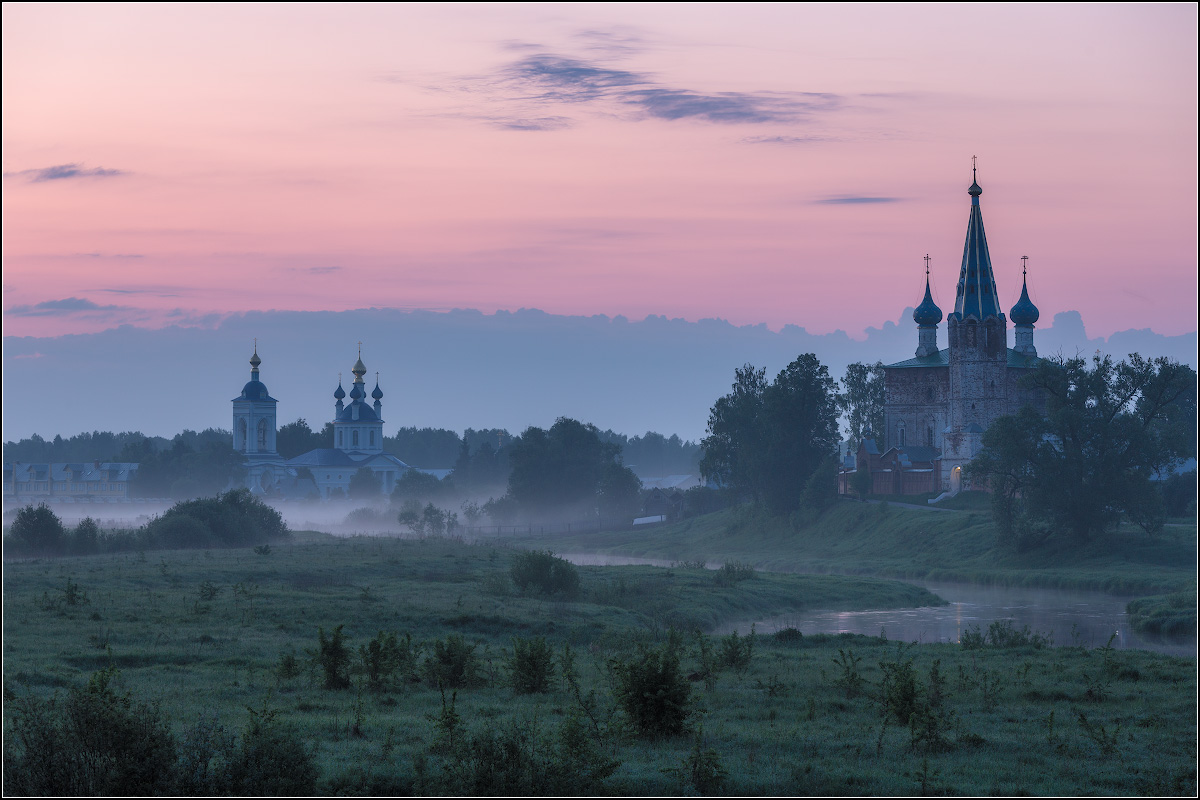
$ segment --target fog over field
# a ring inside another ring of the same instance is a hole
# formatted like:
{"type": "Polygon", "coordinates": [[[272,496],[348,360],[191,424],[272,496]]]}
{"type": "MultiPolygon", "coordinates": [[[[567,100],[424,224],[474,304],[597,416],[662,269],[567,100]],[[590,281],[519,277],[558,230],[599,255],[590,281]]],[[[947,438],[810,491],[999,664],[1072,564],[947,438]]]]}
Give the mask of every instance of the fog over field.
{"type": "MultiPolygon", "coordinates": [[[[303,417],[315,428],[331,417],[339,372],[347,386],[360,340],[369,382],[378,370],[387,431],[407,426],[455,429],[497,427],[516,433],[531,425],[546,426],[565,415],[632,436],[651,430],[696,441],[703,437],[711,402],[729,390],[735,368],[747,362],[766,367],[771,376],[802,352],[814,352],[837,380],[848,362],[898,361],[912,356],[917,338],[911,307],[857,339],[842,331],[816,335],[791,324],[775,332],[764,324],[738,327],[722,320],[565,316],[529,309],[491,314],[459,309],[447,312],[370,309],[341,312],[254,312],[230,316],[207,326],[146,329],[124,326],[93,334],[4,338],[4,440],[17,440],[37,433],[47,438],[94,430],[138,430],[146,434],[172,436],[180,430],[230,426],[230,402],[250,373],[248,361],[256,337],[264,382],[278,401],[279,425],[303,417]]],[[[1090,339],[1078,312],[1045,313],[1034,337],[1040,354],[1090,354],[1098,349],[1119,358],[1135,351],[1196,365],[1196,333],[1165,337],[1146,328],[1090,339]]],[[[847,301],[847,329],[862,324],[847,301]]],[[[944,347],[945,325],[938,332],[944,347]]]]}

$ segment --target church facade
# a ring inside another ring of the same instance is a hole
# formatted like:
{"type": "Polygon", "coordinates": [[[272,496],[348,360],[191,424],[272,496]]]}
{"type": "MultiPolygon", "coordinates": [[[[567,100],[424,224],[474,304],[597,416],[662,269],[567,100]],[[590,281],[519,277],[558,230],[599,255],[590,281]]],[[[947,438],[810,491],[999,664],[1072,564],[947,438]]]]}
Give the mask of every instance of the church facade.
{"type": "Polygon", "coordinates": [[[367,370],[361,359],[361,351],[351,371],[355,378],[348,396],[340,382],[333,395],[335,400],[333,447],[316,449],[286,460],[276,451],[277,403],[260,379],[260,360],[256,346],[251,361],[251,379],[233,401],[233,447],[243,456],[247,469],[246,486],[256,493],[305,495],[315,492],[323,499],[347,495],[353,475],[364,467],[374,473],[383,493],[390,494],[397,481],[411,467],[383,449],[382,391],[378,382],[370,395],[374,403],[368,404],[363,378],[367,370]]]}
{"type": "MultiPolygon", "coordinates": [[[[972,200],[953,312],[946,316],[948,347],[937,348],[937,329],[944,316],[931,296],[927,256],[925,297],[912,315],[918,327],[918,344],[913,358],[884,366],[884,429],[860,445],[852,468],[872,471],[873,492],[885,494],[913,494],[931,492],[956,492],[963,487],[963,468],[982,447],[982,434],[998,416],[1016,413],[1024,404],[1044,409],[1044,397],[1021,386],[1021,379],[1039,363],[1032,336],[1040,312],[1030,300],[1024,274],[1021,297],[1006,316],[1002,311],[987,243],[980,204],[982,190],[975,179],[967,192],[972,200]],[[1008,323],[1013,322],[1015,347],[1008,347],[1008,323]]],[[[844,470],[841,486],[847,492],[851,470],[844,470]]]]}

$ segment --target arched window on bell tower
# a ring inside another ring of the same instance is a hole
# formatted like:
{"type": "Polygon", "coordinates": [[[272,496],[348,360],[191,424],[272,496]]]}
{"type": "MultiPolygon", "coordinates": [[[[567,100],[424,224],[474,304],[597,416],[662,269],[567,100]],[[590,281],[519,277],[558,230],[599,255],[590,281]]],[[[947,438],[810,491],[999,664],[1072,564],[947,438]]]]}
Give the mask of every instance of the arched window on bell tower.
{"type": "Polygon", "coordinates": [[[266,449],[267,443],[267,431],[266,420],[260,419],[257,424],[257,444],[259,449],[266,449]]]}
{"type": "Polygon", "coordinates": [[[248,450],[248,443],[247,424],[245,419],[240,419],[238,422],[238,441],[235,449],[244,451],[248,450]]]}
{"type": "Polygon", "coordinates": [[[357,448],[359,445],[359,431],[355,430],[352,433],[352,447],[357,448]]]}

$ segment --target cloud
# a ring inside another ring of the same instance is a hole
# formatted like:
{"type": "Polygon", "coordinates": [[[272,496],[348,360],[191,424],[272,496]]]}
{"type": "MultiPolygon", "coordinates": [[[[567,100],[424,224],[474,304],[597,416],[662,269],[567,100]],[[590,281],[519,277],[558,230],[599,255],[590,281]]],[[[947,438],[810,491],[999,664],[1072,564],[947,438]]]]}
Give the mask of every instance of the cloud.
{"type": "MultiPolygon", "coordinates": [[[[617,108],[632,108],[637,112],[634,118],[674,121],[688,119],[718,124],[763,124],[801,121],[814,114],[831,112],[843,107],[843,98],[837,94],[810,92],[708,92],[662,85],[648,74],[605,66],[597,62],[549,53],[539,53],[520,58],[501,69],[498,81],[477,81],[500,102],[508,104],[575,105],[606,103],[617,108]]],[[[561,116],[543,116],[535,114],[512,114],[486,117],[491,123],[514,130],[551,130],[569,126],[570,120],[561,116]]],[[[625,41],[615,34],[592,31],[583,34],[598,42],[625,41]]]]}
{"type": "Polygon", "coordinates": [[[801,136],[787,135],[779,135],[777,136],[764,136],[746,137],[739,139],[740,143],[749,144],[774,144],[794,146],[818,143],[848,141],[843,137],[816,135],[801,136]]]}
{"type": "Polygon", "coordinates": [[[690,91],[653,88],[628,92],[622,99],[626,103],[638,106],[651,117],[668,120],[696,118],[715,123],[757,123],[790,122],[811,111],[826,110],[837,105],[838,97],[831,95],[774,95],[767,93],[728,92],[708,95],[690,91]]]}
{"type": "Polygon", "coordinates": [[[548,54],[539,54],[519,60],[505,69],[506,78],[519,86],[542,90],[530,98],[544,101],[577,102],[593,100],[603,97],[618,89],[639,86],[648,82],[645,78],[637,73],[594,66],[584,61],[548,54]]]}
{"type": "Polygon", "coordinates": [[[136,259],[145,258],[144,254],[124,254],[122,253],[108,254],[97,252],[93,252],[89,253],[76,253],[75,255],[80,257],[99,258],[136,259]]]}
{"type": "Polygon", "coordinates": [[[3,173],[3,178],[11,178],[24,177],[29,183],[37,183],[58,180],[77,178],[98,178],[119,176],[128,174],[126,170],[100,168],[85,168],[81,163],[69,163],[42,168],[3,173]]]}
{"type": "Polygon", "coordinates": [[[32,305],[13,306],[5,312],[10,315],[31,317],[44,316],[65,316],[85,312],[94,312],[101,311],[105,312],[131,310],[125,307],[113,305],[101,306],[89,300],[82,298],[71,297],[58,300],[51,300],[32,305]]]}
{"type": "Polygon", "coordinates": [[[893,197],[865,196],[841,196],[827,198],[815,201],[817,204],[873,204],[899,202],[903,198],[893,197]]]}
{"type": "Polygon", "coordinates": [[[508,130],[527,131],[540,131],[557,130],[570,127],[571,123],[570,118],[559,116],[550,116],[533,118],[519,117],[503,117],[497,116],[489,119],[490,123],[496,127],[508,130]]]}

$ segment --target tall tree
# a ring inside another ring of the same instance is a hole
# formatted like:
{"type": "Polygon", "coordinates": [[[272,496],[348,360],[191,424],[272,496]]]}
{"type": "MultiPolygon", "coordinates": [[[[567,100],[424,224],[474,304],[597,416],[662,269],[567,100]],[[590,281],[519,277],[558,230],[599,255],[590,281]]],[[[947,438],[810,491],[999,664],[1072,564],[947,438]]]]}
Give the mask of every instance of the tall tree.
{"type": "Polygon", "coordinates": [[[731,393],[718,399],[711,408],[707,431],[709,435],[702,441],[703,453],[700,464],[702,474],[710,480],[737,493],[758,499],[761,491],[761,474],[765,436],[763,408],[763,395],[766,389],[765,368],[757,368],[748,363],[736,369],[731,393]]]}
{"type": "Polygon", "coordinates": [[[1148,360],[1135,354],[1119,363],[1097,353],[1090,365],[1082,358],[1045,359],[1025,381],[1047,395],[1047,412],[1044,418],[1027,406],[1015,415],[998,418],[983,436],[984,449],[969,466],[969,475],[988,481],[993,493],[993,513],[1001,536],[1023,550],[1062,530],[1082,542],[1124,517],[1153,533],[1160,528],[1165,514],[1161,494],[1150,481],[1184,459],[1195,456],[1196,374],[1191,368],[1163,358],[1148,360]]]}
{"type": "Polygon", "coordinates": [[[705,438],[701,470],[707,476],[745,497],[765,499],[773,512],[784,513],[798,508],[803,488],[820,463],[835,452],[839,439],[837,429],[836,385],[814,354],[804,354],[783,369],[769,386],[765,381],[765,370],[748,364],[736,370],[732,393],[717,400],[710,413],[709,436],[705,438]]]}
{"type": "Polygon", "coordinates": [[[332,447],[334,437],[312,431],[310,427],[304,418],[300,418],[279,428],[276,437],[276,450],[284,459],[290,459],[315,449],[332,447]]]}
{"type": "Polygon", "coordinates": [[[871,365],[856,363],[849,364],[841,384],[843,391],[837,395],[837,405],[847,422],[847,440],[854,450],[869,433],[879,436],[883,434],[884,420],[884,369],[881,361],[871,365]]]}
{"type": "Polygon", "coordinates": [[[641,485],[635,475],[620,463],[620,449],[618,445],[601,441],[596,426],[560,417],[549,430],[531,427],[510,447],[512,470],[509,476],[508,495],[520,505],[523,511],[554,510],[560,512],[589,510],[597,507],[601,497],[602,487],[608,487],[608,495],[617,503],[630,483],[641,485]]]}

